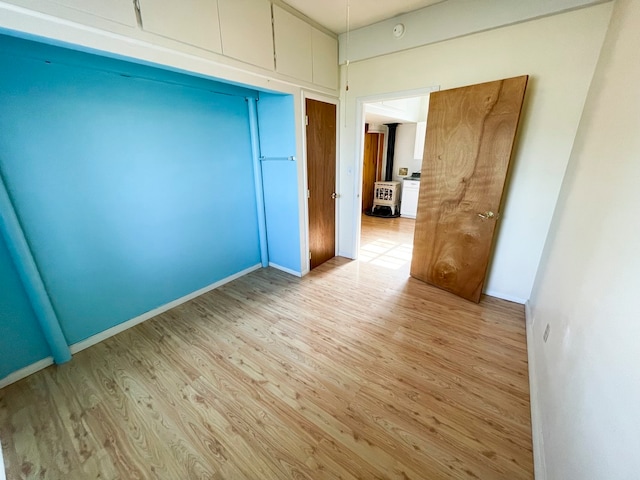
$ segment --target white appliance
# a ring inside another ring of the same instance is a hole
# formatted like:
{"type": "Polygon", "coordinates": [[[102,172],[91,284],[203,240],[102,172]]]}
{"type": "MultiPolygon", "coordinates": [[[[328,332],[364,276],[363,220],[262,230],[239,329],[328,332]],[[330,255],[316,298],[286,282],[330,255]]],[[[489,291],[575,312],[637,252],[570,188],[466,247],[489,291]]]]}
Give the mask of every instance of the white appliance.
{"type": "Polygon", "coordinates": [[[398,191],[400,186],[400,182],[394,181],[390,181],[388,182],[375,182],[374,186],[375,190],[372,211],[378,206],[389,206],[391,209],[391,214],[396,216],[400,200],[398,191]]]}
{"type": "Polygon", "coordinates": [[[403,181],[400,213],[401,211],[401,217],[416,218],[419,194],[420,186],[420,179],[406,178],[403,181]]]}

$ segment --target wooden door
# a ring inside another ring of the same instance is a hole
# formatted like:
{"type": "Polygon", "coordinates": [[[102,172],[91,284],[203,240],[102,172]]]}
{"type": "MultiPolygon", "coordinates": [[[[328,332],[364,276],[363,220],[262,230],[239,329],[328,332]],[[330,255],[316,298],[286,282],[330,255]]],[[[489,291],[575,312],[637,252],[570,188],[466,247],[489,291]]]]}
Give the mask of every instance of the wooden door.
{"type": "Polygon", "coordinates": [[[384,134],[378,133],[366,132],[365,136],[363,160],[363,174],[362,197],[362,212],[371,210],[373,206],[373,202],[375,182],[380,180],[382,160],[382,151],[384,143],[384,134]]]}
{"type": "Polygon", "coordinates": [[[309,228],[310,268],[314,268],[335,256],[335,221],[336,177],[336,106],[325,102],[307,99],[306,104],[307,125],[306,129],[307,151],[307,168],[309,197],[308,202],[309,228]]]}
{"type": "Polygon", "coordinates": [[[431,93],[417,216],[415,227],[413,256],[411,268],[412,276],[475,302],[479,301],[486,274],[504,187],[515,138],[528,76],[523,76],[439,92],[431,93]]]}

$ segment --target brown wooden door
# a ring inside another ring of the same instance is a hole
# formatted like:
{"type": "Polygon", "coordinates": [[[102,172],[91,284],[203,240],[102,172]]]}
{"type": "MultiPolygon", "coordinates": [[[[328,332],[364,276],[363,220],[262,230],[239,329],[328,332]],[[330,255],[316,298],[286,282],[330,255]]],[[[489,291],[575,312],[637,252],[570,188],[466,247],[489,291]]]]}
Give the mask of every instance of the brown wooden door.
{"type": "Polygon", "coordinates": [[[308,201],[309,227],[310,269],[314,268],[335,256],[335,228],[336,168],[336,105],[314,100],[306,99],[306,105],[307,125],[306,129],[307,149],[307,166],[309,197],[308,201]]]}
{"type": "Polygon", "coordinates": [[[375,181],[380,181],[382,158],[382,150],[384,143],[384,134],[380,133],[366,132],[365,139],[363,161],[363,175],[362,198],[362,212],[371,210],[373,206],[375,181]]]}
{"type": "Polygon", "coordinates": [[[509,79],[431,93],[417,216],[415,227],[413,256],[411,268],[412,276],[475,302],[479,301],[486,274],[504,187],[515,138],[528,76],[522,76],[509,79]]]}

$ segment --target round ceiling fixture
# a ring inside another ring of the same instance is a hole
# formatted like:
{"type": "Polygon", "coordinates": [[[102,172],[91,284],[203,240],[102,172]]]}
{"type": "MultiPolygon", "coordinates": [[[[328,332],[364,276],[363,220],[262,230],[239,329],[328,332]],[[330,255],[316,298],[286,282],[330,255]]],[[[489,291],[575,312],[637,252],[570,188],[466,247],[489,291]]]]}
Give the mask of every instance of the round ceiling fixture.
{"type": "Polygon", "coordinates": [[[396,38],[400,38],[404,35],[405,31],[405,27],[403,23],[398,23],[393,27],[393,31],[392,32],[394,37],[396,38]]]}

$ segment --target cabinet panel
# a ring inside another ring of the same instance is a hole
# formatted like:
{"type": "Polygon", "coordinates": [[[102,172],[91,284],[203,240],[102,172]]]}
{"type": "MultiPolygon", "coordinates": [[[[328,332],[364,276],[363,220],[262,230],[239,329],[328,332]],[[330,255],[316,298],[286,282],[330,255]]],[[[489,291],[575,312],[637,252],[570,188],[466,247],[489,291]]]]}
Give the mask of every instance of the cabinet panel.
{"type": "Polygon", "coordinates": [[[137,25],[134,6],[132,0],[112,0],[108,1],[102,0],[51,0],[47,2],[16,2],[9,0],[9,3],[19,4],[35,10],[46,12],[58,16],[58,12],[51,11],[47,8],[46,3],[52,6],[59,5],[115,22],[134,27],[137,25]]]}
{"type": "Polygon", "coordinates": [[[313,83],[329,88],[338,89],[338,44],[336,39],[312,27],[313,76],[313,83]]]}
{"type": "Polygon", "coordinates": [[[312,26],[277,6],[273,4],[275,46],[276,58],[276,72],[309,82],[313,80],[312,47],[312,26]]]}
{"type": "Polygon", "coordinates": [[[218,53],[222,52],[221,46],[217,0],[139,0],[142,20],[144,30],[218,53]]]}
{"type": "Polygon", "coordinates": [[[420,181],[406,180],[403,183],[402,193],[401,210],[401,217],[416,218],[417,212],[419,193],[420,181]]]}
{"type": "Polygon", "coordinates": [[[271,18],[271,4],[265,0],[218,0],[222,43],[222,54],[270,70],[274,70],[274,61],[273,38],[271,18]]]}

